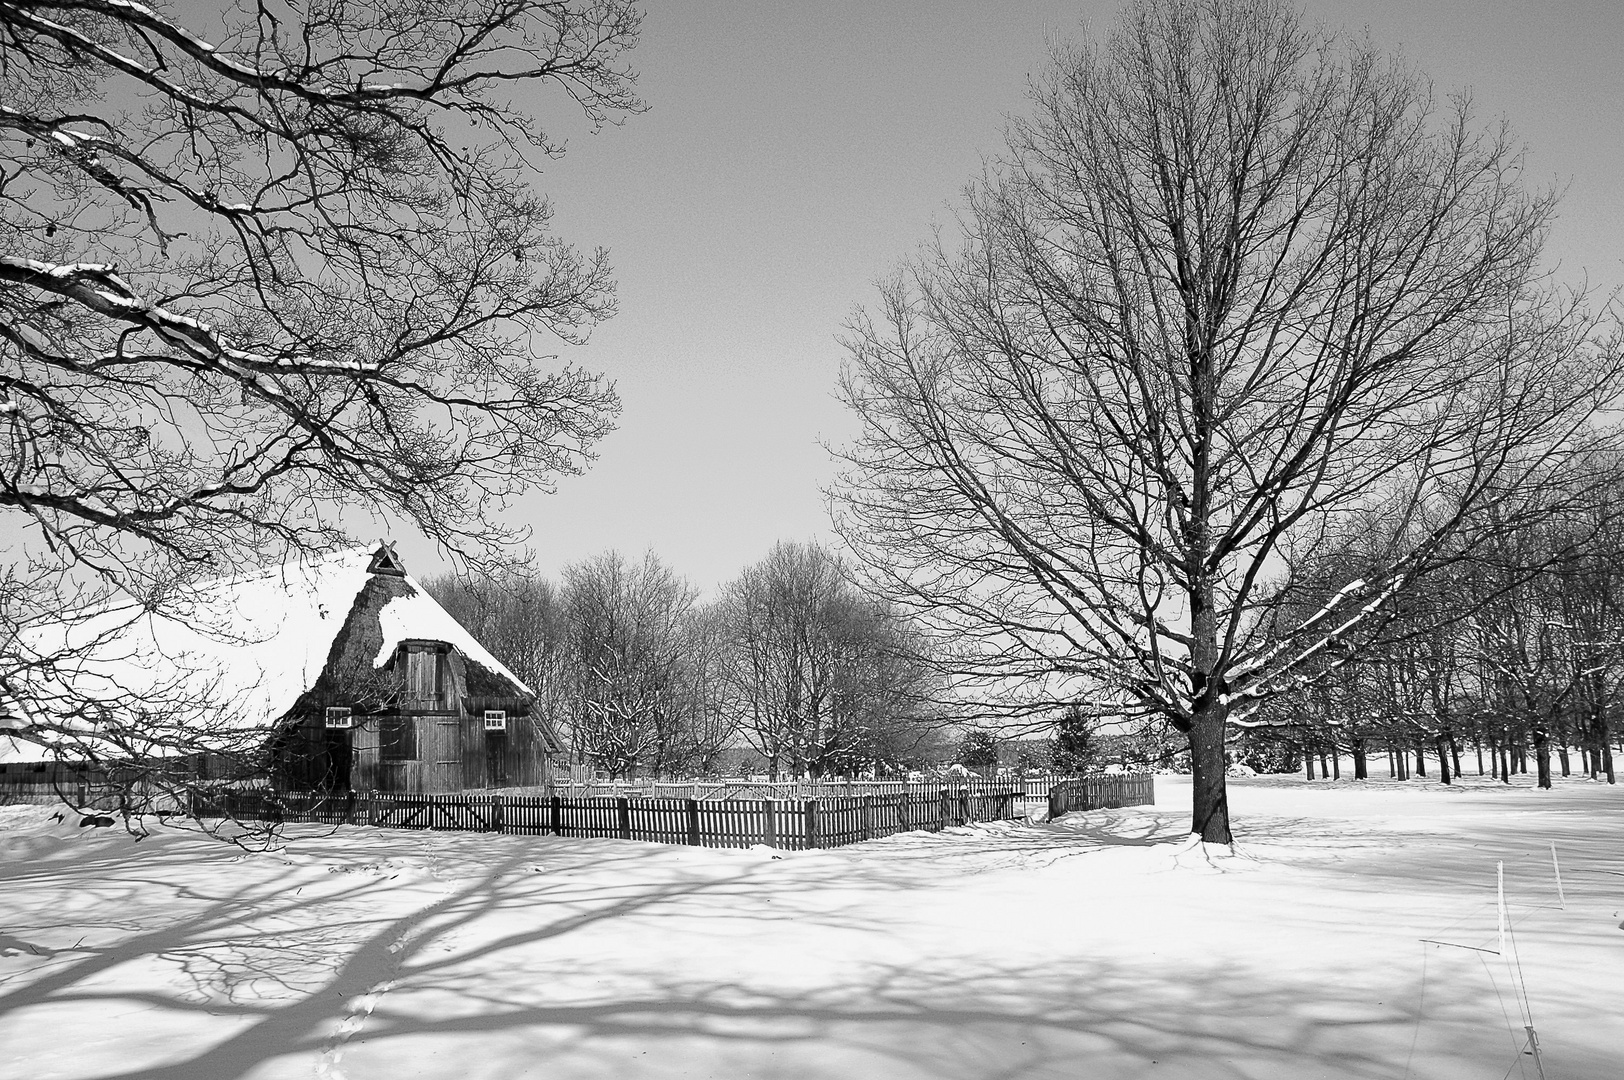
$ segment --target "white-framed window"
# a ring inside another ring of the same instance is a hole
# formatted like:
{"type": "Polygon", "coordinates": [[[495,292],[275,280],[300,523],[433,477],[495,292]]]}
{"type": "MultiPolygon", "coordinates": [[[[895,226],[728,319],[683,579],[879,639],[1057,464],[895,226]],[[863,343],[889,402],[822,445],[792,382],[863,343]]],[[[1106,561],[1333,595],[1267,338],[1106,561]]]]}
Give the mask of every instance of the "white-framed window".
{"type": "Polygon", "coordinates": [[[505,732],[507,728],[507,714],[505,710],[486,709],[483,714],[485,731],[500,731],[505,732]]]}
{"type": "Polygon", "coordinates": [[[324,718],[324,726],[328,729],[349,729],[353,727],[353,719],[351,707],[326,707],[324,718]]]}

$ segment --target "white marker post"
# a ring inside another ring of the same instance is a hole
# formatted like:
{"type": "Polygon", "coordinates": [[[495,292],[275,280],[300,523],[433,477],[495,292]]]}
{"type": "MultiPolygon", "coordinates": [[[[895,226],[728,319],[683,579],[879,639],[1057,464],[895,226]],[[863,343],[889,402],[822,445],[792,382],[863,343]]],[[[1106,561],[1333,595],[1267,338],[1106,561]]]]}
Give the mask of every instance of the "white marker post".
{"type": "Polygon", "coordinates": [[[1504,892],[1503,860],[1497,863],[1497,924],[1499,943],[1499,951],[1502,956],[1507,956],[1506,940],[1507,923],[1504,892]]]}
{"type": "Polygon", "coordinates": [[[1556,849],[1554,842],[1551,842],[1550,846],[1554,873],[1559,896],[1559,902],[1562,910],[1565,910],[1565,897],[1563,889],[1556,849]]]}

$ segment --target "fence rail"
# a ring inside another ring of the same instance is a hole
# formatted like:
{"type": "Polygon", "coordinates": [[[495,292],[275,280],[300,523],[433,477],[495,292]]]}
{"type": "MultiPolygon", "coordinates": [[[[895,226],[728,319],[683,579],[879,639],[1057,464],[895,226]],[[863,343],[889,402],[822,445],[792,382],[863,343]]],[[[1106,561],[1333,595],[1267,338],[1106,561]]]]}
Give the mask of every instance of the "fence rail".
{"type": "Polygon", "coordinates": [[[194,809],[199,816],[275,822],[308,822],[406,828],[629,839],[718,848],[741,848],[759,845],[792,850],[836,847],[906,831],[927,830],[1024,816],[1024,796],[1018,785],[1000,787],[940,786],[928,791],[796,799],[633,798],[628,796],[400,795],[372,793],[225,791],[199,797],[194,809]]]}
{"type": "Polygon", "coordinates": [[[1141,805],[1154,805],[1154,779],[1148,774],[1121,774],[1117,775],[1098,775],[1054,782],[1048,791],[1048,816],[1051,820],[1067,812],[1141,805]]]}
{"type": "Polygon", "coordinates": [[[770,781],[741,777],[664,780],[583,781],[562,779],[555,784],[557,790],[566,797],[692,798],[704,800],[750,799],[818,799],[874,795],[931,794],[945,786],[977,792],[1005,792],[1016,789],[1024,798],[1045,799],[1052,784],[1064,778],[1047,776],[1009,779],[953,778],[918,781],[894,780],[846,780],[842,779],[770,781]]]}

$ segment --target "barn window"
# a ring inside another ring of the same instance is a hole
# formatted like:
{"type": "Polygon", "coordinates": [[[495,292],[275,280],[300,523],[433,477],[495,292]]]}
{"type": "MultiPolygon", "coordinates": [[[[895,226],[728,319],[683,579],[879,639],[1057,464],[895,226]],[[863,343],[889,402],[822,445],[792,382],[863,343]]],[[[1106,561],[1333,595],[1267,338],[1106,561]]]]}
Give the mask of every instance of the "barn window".
{"type": "Polygon", "coordinates": [[[507,714],[505,710],[486,709],[484,713],[484,729],[489,732],[505,732],[507,728],[507,714]]]}
{"type": "Polygon", "coordinates": [[[411,717],[389,717],[380,722],[380,758],[384,761],[400,761],[413,760],[417,757],[416,738],[416,726],[411,717]]]}
{"type": "Polygon", "coordinates": [[[407,707],[422,711],[448,711],[448,697],[446,693],[446,683],[448,679],[448,647],[436,642],[408,642],[401,645],[403,679],[407,707]]]}
{"type": "Polygon", "coordinates": [[[324,718],[324,726],[328,729],[349,729],[353,727],[352,709],[348,707],[326,707],[324,718]]]}

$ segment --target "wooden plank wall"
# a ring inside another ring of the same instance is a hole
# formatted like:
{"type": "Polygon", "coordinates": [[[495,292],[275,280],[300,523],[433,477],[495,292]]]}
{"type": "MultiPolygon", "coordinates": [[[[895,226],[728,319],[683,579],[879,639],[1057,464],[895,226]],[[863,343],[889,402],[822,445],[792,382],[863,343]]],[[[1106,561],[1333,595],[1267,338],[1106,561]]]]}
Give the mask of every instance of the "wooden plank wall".
{"type": "Polygon", "coordinates": [[[1051,787],[1048,798],[1048,817],[1053,819],[1067,812],[1140,805],[1154,805],[1154,780],[1149,774],[1119,774],[1090,776],[1078,779],[1058,782],[1051,787]]]}

